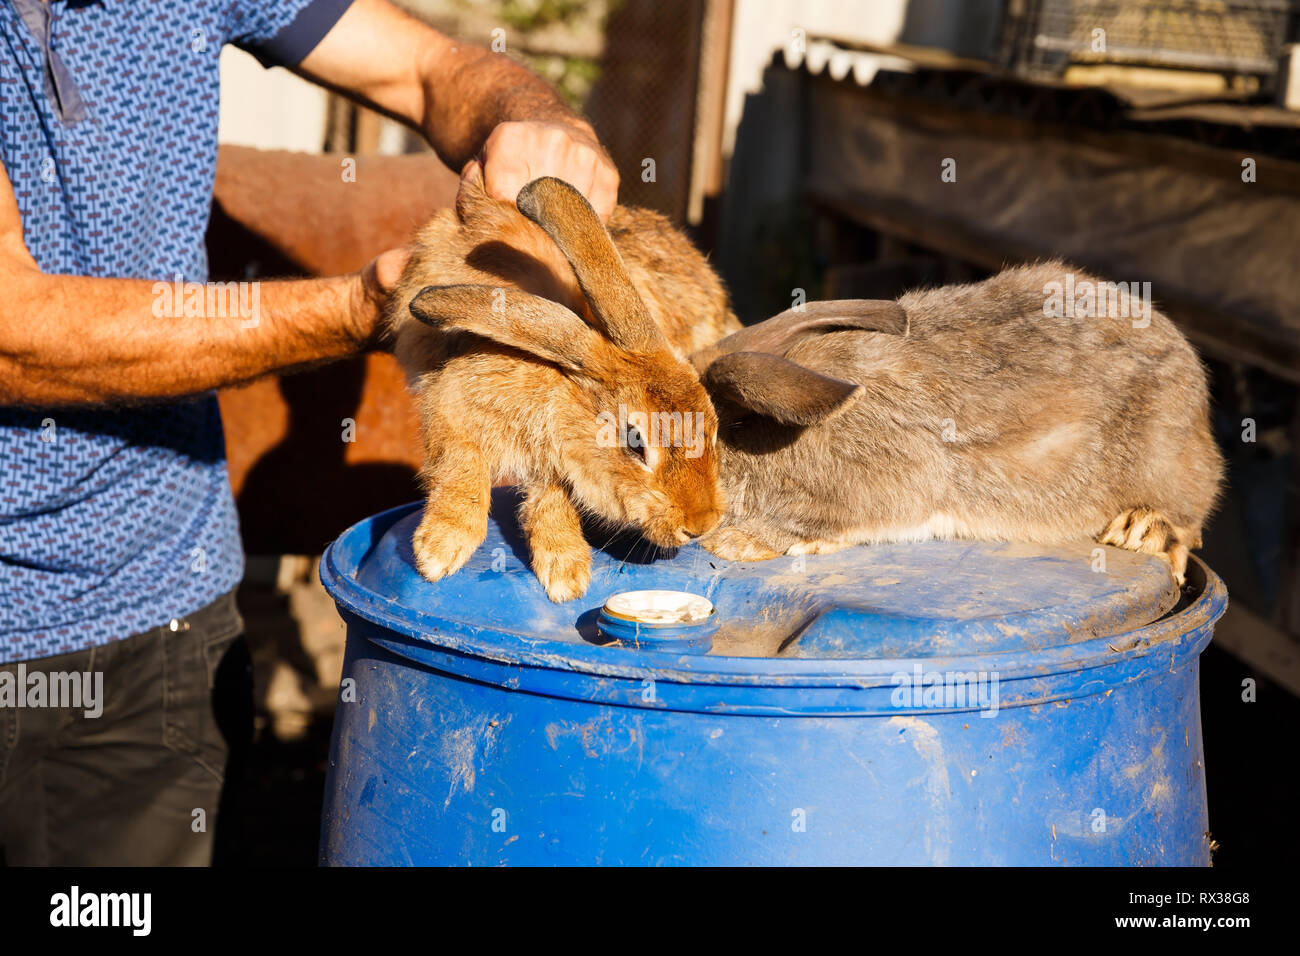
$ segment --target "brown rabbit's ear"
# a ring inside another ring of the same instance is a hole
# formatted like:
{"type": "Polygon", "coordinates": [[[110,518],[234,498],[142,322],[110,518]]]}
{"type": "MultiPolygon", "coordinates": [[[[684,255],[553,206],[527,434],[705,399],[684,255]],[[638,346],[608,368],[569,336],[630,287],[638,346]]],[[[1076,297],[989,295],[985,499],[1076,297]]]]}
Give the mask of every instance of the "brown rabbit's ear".
{"type": "Polygon", "coordinates": [[[516,204],[522,214],[540,226],[557,245],[572,267],[580,287],[604,333],[617,347],[634,352],[643,352],[666,346],[666,342],[631,282],[623,260],[600,219],[581,193],[564,181],[551,177],[543,177],[530,182],[519,193],[516,204]]]}
{"type": "Polygon", "coordinates": [[[863,391],[862,386],[816,372],[778,356],[763,352],[734,352],[717,357],[700,377],[710,395],[789,425],[809,426],[827,420],[842,411],[863,391]]]}
{"type": "Polygon", "coordinates": [[[905,312],[897,302],[889,300],[832,300],[806,303],[801,309],[790,309],[764,321],[737,331],[712,346],[715,355],[742,351],[765,352],[781,356],[800,339],[812,334],[851,329],[901,335],[906,334],[908,320],[905,312]]]}
{"type": "Polygon", "coordinates": [[[464,331],[479,335],[501,344],[527,352],[545,360],[575,371],[590,369],[598,360],[602,347],[607,349],[599,335],[576,314],[563,306],[546,299],[516,290],[479,285],[427,286],[411,300],[409,308],[415,319],[442,331],[464,331]]]}

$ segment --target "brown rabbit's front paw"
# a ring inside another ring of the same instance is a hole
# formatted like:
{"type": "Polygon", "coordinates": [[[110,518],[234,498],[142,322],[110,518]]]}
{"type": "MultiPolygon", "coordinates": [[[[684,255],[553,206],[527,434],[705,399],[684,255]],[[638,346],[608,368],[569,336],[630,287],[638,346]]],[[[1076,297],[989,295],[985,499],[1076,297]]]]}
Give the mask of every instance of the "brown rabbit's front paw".
{"type": "Polygon", "coordinates": [[[700,537],[700,544],[707,550],[728,561],[756,561],[767,560],[777,557],[779,552],[752,535],[733,527],[725,527],[700,537]]]}
{"type": "Polygon", "coordinates": [[[591,578],[591,551],[584,538],[578,513],[562,484],[542,484],[528,492],[521,509],[521,519],[532,555],[531,567],[550,599],[557,603],[573,600],[586,592],[591,578]]]}
{"type": "Polygon", "coordinates": [[[533,570],[550,599],[556,603],[562,603],[580,597],[586,592],[591,580],[591,557],[589,549],[584,546],[580,549],[534,552],[532,563],[533,570]]]}
{"type": "Polygon", "coordinates": [[[1126,510],[1112,521],[1098,539],[1102,543],[1141,553],[1156,555],[1166,560],[1169,564],[1175,580],[1180,587],[1185,584],[1185,575],[1189,551],[1186,534],[1171,522],[1160,512],[1148,507],[1143,506],[1126,510]]]}
{"type": "Polygon", "coordinates": [[[486,529],[469,529],[426,514],[412,538],[412,545],[417,569],[428,581],[436,581],[459,570],[469,559],[485,538],[486,529]]]}

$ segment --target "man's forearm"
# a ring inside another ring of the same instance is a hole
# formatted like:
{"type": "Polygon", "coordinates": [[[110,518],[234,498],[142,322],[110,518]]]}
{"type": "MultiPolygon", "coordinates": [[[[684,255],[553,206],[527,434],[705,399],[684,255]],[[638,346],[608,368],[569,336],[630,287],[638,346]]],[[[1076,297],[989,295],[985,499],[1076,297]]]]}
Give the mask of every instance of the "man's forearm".
{"type": "Polygon", "coordinates": [[[451,168],[458,169],[473,157],[495,127],[506,122],[556,122],[590,130],[586,121],[564,103],[543,80],[508,57],[471,44],[454,44],[447,48],[440,44],[428,47],[423,53],[420,73],[424,96],[419,124],[430,143],[451,168]]]}
{"type": "Polygon", "coordinates": [[[343,91],[385,113],[420,129],[445,163],[456,171],[473,158],[495,126],[508,121],[557,121],[586,126],[543,80],[505,55],[446,36],[385,0],[357,0],[312,52],[295,68],[304,76],[343,91]]]}
{"type": "Polygon", "coordinates": [[[266,373],[355,353],[366,341],[365,327],[339,318],[367,311],[356,299],[367,294],[356,276],[325,280],[276,281],[245,285],[242,310],[237,290],[215,286],[181,286],[179,297],[172,283],[49,275],[26,269],[4,274],[5,302],[0,308],[0,405],[54,406],[127,402],[183,396],[246,381],[266,373]]]}

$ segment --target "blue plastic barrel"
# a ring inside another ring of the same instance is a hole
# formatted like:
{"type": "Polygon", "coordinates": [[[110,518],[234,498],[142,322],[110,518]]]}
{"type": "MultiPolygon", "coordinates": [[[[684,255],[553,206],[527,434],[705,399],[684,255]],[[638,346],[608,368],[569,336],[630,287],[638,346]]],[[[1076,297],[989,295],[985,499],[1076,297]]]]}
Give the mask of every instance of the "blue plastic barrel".
{"type": "Polygon", "coordinates": [[[497,491],[487,540],[461,572],[432,585],[415,571],[409,541],[421,515],[417,504],[388,511],[353,526],[326,551],[320,574],[348,626],[347,649],[327,782],[320,857],[325,864],[982,864],[1204,865],[1210,862],[1197,661],[1227,603],[1223,582],[1196,560],[1181,594],[1160,560],[1085,542],[1064,549],[965,541],[860,547],[829,555],[730,564],[693,545],[653,562],[638,547],[594,554],[592,586],[585,597],[559,606],[548,601],[528,567],[510,493],[497,491]],[[615,641],[596,622],[612,594],[645,589],[691,592],[711,600],[717,625],[710,645],[615,641]]]}

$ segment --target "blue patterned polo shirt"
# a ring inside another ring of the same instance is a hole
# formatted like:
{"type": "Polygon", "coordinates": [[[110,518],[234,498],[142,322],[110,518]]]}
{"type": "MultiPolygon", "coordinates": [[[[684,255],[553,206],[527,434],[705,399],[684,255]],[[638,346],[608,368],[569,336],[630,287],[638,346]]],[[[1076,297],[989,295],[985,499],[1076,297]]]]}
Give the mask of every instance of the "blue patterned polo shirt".
{"type": "MultiPolygon", "coordinates": [[[[310,52],[343,12],[351,0],[52,0],[0,0],[0,158],[13,186],[28,250],[45,273],[205,282],[208,262],[204,243],[217,156],[220,49],[229,41],[253,52],[265,64],[295,64],[310,52]]],[[[193,612],[235,586],[242,575],[242,557],[215,396],[121,408],[0,408],[0,664],[88,648],[130,636],[193,612]]]]}

